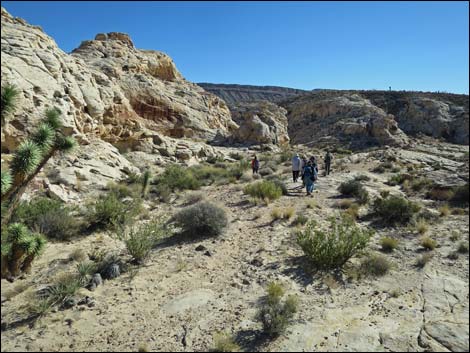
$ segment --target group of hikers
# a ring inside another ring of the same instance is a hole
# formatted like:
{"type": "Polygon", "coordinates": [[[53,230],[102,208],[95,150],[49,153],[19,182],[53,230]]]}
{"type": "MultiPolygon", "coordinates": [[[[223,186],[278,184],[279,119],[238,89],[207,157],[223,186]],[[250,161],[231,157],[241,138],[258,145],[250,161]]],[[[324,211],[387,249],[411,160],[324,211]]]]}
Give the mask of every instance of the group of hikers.
{"type": "MultiPolygon", "coordinates": [[[[311,156],[308,160],[305,156],[301,157],[296,153],[292,159],[292,164],[293,182],[296,183],[300,178],[303,184],[306,188],[307,196],[310,196],[314,190],[315,184],[318,178],[318,174],[319,170],[317,161],[315,156],[311,156]]],[[[325,170],[324,172],[325,176],[330,174],[331,167],[331,163],[333,158],[331,153],[328,150],[324,158],[324,166],[325,170]]],[[[259,170],[260,163],[256,155],[252,159],[251,163],[253,174],[257,174],[259,170]]]]}

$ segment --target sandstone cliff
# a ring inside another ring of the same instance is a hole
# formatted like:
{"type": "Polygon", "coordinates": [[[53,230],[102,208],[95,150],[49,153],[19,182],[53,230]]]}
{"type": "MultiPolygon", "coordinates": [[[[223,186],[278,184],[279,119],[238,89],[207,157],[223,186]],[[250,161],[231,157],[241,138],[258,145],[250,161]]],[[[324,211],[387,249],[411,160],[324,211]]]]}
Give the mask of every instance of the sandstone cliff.
{"type": "Polygon", "coordinates": [[[13,17],[2,8],[2,45],[1,66],[2,84],[13,83],[21,90],[20,107],[2,132],[2,151],[7,152],[13,149],[48,106],[57,106],[64,113],[66,129],[83,136],[95,136],[116,145],[125,145],[134,147],[144,140],[159,134],[178,138],[183,137],[211,139],[218,134],[227,135],[237,127],[231,118],[229,109],[222,100],[183,78],[170,58],[162,52],[136,49],[128,35],[120,33],[98,34],[94,40],[84,42],[70,55],[59,49],[53,39],[44,33],[40,27],[27,24],[24,20],[13,17]]]}

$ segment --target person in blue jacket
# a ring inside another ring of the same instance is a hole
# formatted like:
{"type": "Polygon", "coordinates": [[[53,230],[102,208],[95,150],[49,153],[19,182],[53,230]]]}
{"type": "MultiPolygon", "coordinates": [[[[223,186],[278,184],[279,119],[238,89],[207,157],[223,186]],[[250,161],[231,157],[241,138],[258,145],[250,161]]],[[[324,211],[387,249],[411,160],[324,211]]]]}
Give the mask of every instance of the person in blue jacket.
{"type": "Polygon", "coordinates": [[[314,182],[316,181],[317,177],[317,173],[316,169],[313,165],[312,161],[308,161],[303,170],[303,179],[306,189],[307,193],[307,197],[311,195],[314,189],[314,182]]]}

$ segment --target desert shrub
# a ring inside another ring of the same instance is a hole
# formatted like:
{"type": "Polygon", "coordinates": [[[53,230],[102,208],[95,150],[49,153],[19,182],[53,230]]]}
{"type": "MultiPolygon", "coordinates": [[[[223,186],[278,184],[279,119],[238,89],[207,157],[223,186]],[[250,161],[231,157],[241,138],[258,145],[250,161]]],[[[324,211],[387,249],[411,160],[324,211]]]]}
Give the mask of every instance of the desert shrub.
{"type": "Polygon", "coordinates": [[[301,225],[305,225],[308,221],[308,217],[302,214],[296,217],[292,223],[293,226],[301,225]]]}
{"type": "Polygon", "coordinates": [[[381,219],[382,222],[386,224],[393,224],[406,223],[410,222],[415,214],[420,211],[420,206],[400,196],[390,195],[384,198],[378,198],[374,200],[373,207],[373,215],[381,219]]]}
{"type": "Polygon", "coordinates": [[[78,274],[70,273],[60,275],[53,285],[47,288],[47,289],[40,299],[47,300],[50,306],[64,303],[65,300],[74,296],[77,291],[81,288],[83,283],[82,280],[78,274]]]}
{"type": "Polygon", "coordinates": [[[93,261],[84,261],[77,264],[77,269],[78,275],[82,285],[86,285],[89,281],[94,273],[96,273],[97,266],[96,265],[93,261]]]}
{"type": "Polygon", "coordinates": [[[383,237],[380,242],[381,247],[382,251],[387,252],[391,252],[395,250],[398,246],[398,240],[390,237],[383,237]]]}
{"type": "Polygon", "coordinates": [[[172,192],[171,188],[168,185],[164,184],[159,184],[154,189],[158,196],[158,198],[161,202],[166,203],[168,203],[169,202],[171,198],[172,192]]]}
{"type": "Polygon", "coordinates": [[[406,180],[411,181],[409,180],[413,180],[413,176],[409,174],[399,173],[400,174],[395,174],[390,177],[387,182],[387,184],[392,186],[399,185],[403,184],[406,180]]]}
{"type": "Polygon", "coordinates": [[[354,179],[355,180],[360,182],[365,181],[370,181],[371,179],[368,175],[362,174],[355,176],[354,179]]]}
{"type": "Polygon", "coordinates": [[[377,167],[376,166],[373,170],[372,168],[372,172],[379,173],[384,173],[388,170],[392,169],[394,166],[394,164],[390,161],[380,163],[377,167]]]}
{"type": "Polygon", "coordinates": [[[259,174],[264,177],[270,175],[272,175],[274,172],[274,170],[269,167],[265,167],[259,170],[259,174]]]}
{"type": "Polygon", "coordinates": [[[355,220],[359,218],[359,213],[360,207],[361,206],[356,203],[352,203],[345,211],[345,214],[349,216],[354,220],[355,220]]]}
{"type": "Polygon", "coordinates": [[[265,179],[273,183],[277,186],[282,190],[282,195],[288,195],[289,193],[286,184],[277,176],[272,175],[270,176],[269,176],[265,179]]]}
{"type": "Polygon", "coordinates": [[[410,186],[413,191],[418,192],[428,188],[432,186],[433,184],[432,180],[431,180],[427,178],[419,178],[412,180],[412,181],[410,186]]]}
{"type": "Polygon", "coordinates": [[[469,252],[469,246],[468,242],[463,242],[463,241],[458,244],[457,251],[458,253],[465,254],[469,252]]]}
{"type": "Polygon", "coordinates": [[[417,267],[421,268],[425,267],[426,264],[433,258],[433,254],[429,253],[427,253],[422,255],[417,259],[416,264],[417,267]]]}
{"type": "Polygon", "coordinates": [[[341,183],[338,189],[338,191],[342,194],[347,196],[351,196],[355,197],[357,201],[361,204],[364,204],[368,202],[369,196],[367,191],[359,180],[351,179],[351,180],[341,183]]]}
{"type": "Polygon", "coordinates": [[[246,182],[250,182],[254,179],[252,173],[250,172],[246,172],[240,177],[240,181],[246,183],[246,182]]]}
{"type": "Polygon", "coordinates": [[[256,316],[258,321],[262,322],[264,333],[271,337],[276,337],[284,333],[289,323],[297,311],[298,305],[298,299],[294,296],[288,296],[287,299],[283,300],[284,294],[284,289],[280,284],[272,282],[268,285],[267,292],[267,296],[263,300],[256,316]]]}
{"type": "Polygon", "coordinates": [[[304,252],[307,258],[314,267],[320,270],[328,270],[342,267],[349,259],[361,250],[364,249],[373,233],[373,231],[366,228],[363,229],[358,226],[348,217],[342,217],[339,221],[334,218],[330,218],[330,225],[328,229],[322,229],[318,228],[316,222],[312,221],[307,224],[305,230],[298,234],[297,241],[304,252]]]}
{"type": "Polygon", "coordinates": [[[228,222],[225,210],[215,205],[208,202],[201,202],[197,204],[186,208],[180,211],[174,216],[174,220],[177,226],[181,227],[184,233],[194,238],[220,235],[225,227],[227,226],[228,222]]]}
{"type": "Polygon", "coordinates": [[[368,256],[362,260],[361,265],[362,272],[369,275],[376,276],[382,276],[389,272],[391,266],[388,260],[384,256],[376,254],[368,256]]]}
{"type": "Polygon", "coordinates": [[[136,195],[136,190],[138,189],[133,189],[132,187],[133,185],[129,186],[121,183],[114,183],[112,182],[107,184],[106,189],[109,193],[111,193],[115,194],[118,198],[135,197],[136,195]]]}
{"type": "Polygon", "coordinates": [[[69,258],[72,261],[81,262],[87,259],[88,257],[85,251],[81,248],[76,248],[70,253],[69,258]]]}
{"type": "Polygon", "coordinates": [[[150,222],[130,229],[126,234],[121,237],[125,244],[128,252],[136,263],[143,264],[147,259],[151,251],[158,241],[164,237],[169,232],[162,219],[155,219],[150,222]]]}
{"type": "Polygon", "coordinates": [[[295,212],[295,208],[291,207],[286,207],[288,208],[274,208],[271,212],[271,216],[273,220],[284,219],[286,220],[292,218],[295,212]]]}
{"type": "Polygon", "coordinates": [[[216,333],[213,338],[214,342],[214,346],[212,350],[210,351],[217,352],[238,352],[241,350],[240,346],[236,343],[232,335],[231,335],[227,333],[216,333]]]}
{"type": "Polygon", "coordinates": [[[87,216],[88,222],[92,228],[107,229],[115,229],[126,225],[132,223],[135,217],[141,210],[141,199],[134,199],[130,198],[120,199],[116,193],[112,192],[101,196],[98,200],[91,204],[87,216]]]}
{"type": "Polygon", "coordinates": [[[64,205],[62,202],[43,197],[33,199],[29,202],[22,202],[16,209],[13,218],[16,222],[20,222],[50,238],[62,240],[66,240],[78,234],[82,225],[72,213],[74,209],[72,207],[64,205]]]}
{"type": "Polygon", "coordinates": [[[232,164],[229,168],[228,171],[229,176],[236,179],[236,180],[240,180],[241,178],[248,169],[250,169],[250,162],[244,159],[240,159],[237,163],[232,164]]]}
{"type": "Polygon", "coordinates": [[[355,202],[349,199],[343,199],[345,200],[341,200],[336,203],[335,202],[335,207],[338,208],[343,209],[347,209],[355,202]]]}
{"type": "Polygon", "coordinates": [[[232,152],[229,154],[230,158],[231,158],[235,160],[239,160],[237,161],[244,159],[244,156],[241,154],[237,152],[232,152]]]}
{"type": "Polygon", "coordinates": [[[214,156],[216,155],[207,157],[206,162],[210,164],[212,164],[224,162],[224,158],[221,156],[214,156]]]}
{"type": "Polygon", "coordinates": [[[447,204],[440,206],[438,210],[440,214],[441,217],[445,217],[450,215],[451,211],[449,205],[447,204]]]}
{"type": "Polygon", "coordinates": [[[187,205],[191,205],[201,201],[204,199],[204,194],[200,192],[191,192],[190,194],[186,195],[184,203],[187,205]]]}
{"type": "Polygon", "coordinates": [[[427,233],[429,229],[429,225],[425,219],[421,218],[420,218],[414,222],[414,225],[416,230],[419,234],[423,234],[427,233]]]}
{"type": "Polygon", "coordinates": [[[465,209],[459,208],[453,208],[451,211],[452,214],[455,215],[465,215],[466,213],[465,209]]]}
{"type": "Polygon", "coordinates": [[[431,238],[429,237],[424,237],[420,240],[420,244],[424,249],[429,250],[433,250],[436,248],[437,244],[437,242],[431,238]]]}
{"type": "Polygon", "coordinates": [[[433,187],[428,192],[426,196],[431,199],[433,200],[444,201],[450,201],[455,195],[454,191],[451,188],[433,187]]]}
{"type": "Polygon", "coordinates": [[[452,202],[459,205],[468,205],[469,203],[469,185],[468,183],[465,185],[454,188],[454,194],[451,199],[452,202]]]}
{"type": "Polygon", "coordinates": [[[244,193],[249,195],[255,198],[263,200],[267,199],[270,200],[274,200],[280,198],[282,194],[282,189],[272,181],[260,181],[247,185],[244,189],[244,193]]]}
{"type": "MultiPolygon", "coordinates": [[[[193,174],[199,172],[199,176],[203,179],[205,178],[201,176],[203,172],[203,168],[191,170],[178,165],[171,165],[166,168],[162,174],[158,175],[155,179],[155,183],[158,185],[165,185],[173,191],[178,190],[195,190],[200,188],[201,184],[197,177],[193,174]]],[[[210,174],[209,172],[206,173],[210,174]]]]}
{"type": "Polygon", "coordinates": [[[450,236],[449,239],[454,242],[459,240],[461,237],[460,233],[454,230],[455,231],[452,231],[450,236]]]}

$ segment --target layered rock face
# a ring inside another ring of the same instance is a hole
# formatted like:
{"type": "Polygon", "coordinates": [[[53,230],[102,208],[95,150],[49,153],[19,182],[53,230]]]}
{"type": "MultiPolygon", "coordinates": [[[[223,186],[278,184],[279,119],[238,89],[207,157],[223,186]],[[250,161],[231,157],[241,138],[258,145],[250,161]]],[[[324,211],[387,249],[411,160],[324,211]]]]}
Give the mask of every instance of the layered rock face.
{"type": "Polygon", "coordinates": [[[386,113],[380,108],[373,105],[367,100],[355,94],[329,97],[310,95],[295,100],[287,105],[289,121],[289,135],[293,143],[298,144],[333,143],[345,143],[354,148],[360,148],[375,145],[402,145],[408,142],[407,136],[399,127],[393,116],[386,113]]]}
{"type": "Polygon", "coordinates": [[[63,112],[65,128],[76,134],[94,136],[114,144],[133,146],[143,139],[159,134],[177,138],[184,137],[211,139],[218,134],[227,136],[238,126],[231,120],[230,111],[222,100],[199,87],[183,79],[170,58],[162,52],[135,49],[131,39],[124,33],[97,34],[95,40],[83,42],[70,56],[59,49],[53,39],[46,35],[40,27],[28,25],[23,19],[14,18],[2,8],[2,45],[1,66],[2,84],[13,82],[21,91],[17,113],[11,118],[6,128],[2,130],[2,152],[8,152],[15,148],[20,140],[43,114],[46,107],[56,106],[63,112]]]}
{"type": "Polygon", "coordinates": [[[290,140],[287,129],[288,122],[285,109],[267,101],[247,103],[239,103],[231,106],[232,115],[234,120],[241,127],[233,133],[233,139],[238,142],[249,144],[270,144],[281,145],[288,144],[290,140]]]}
{"type": "Polygon", "coordinates": [[[241,103],[260,101],[262,100],[272,102],[278,102],[287,98],[295,97],[310,92],[303,90],[283,87],[271,86],[257,86],[247,85],[225,84],[197,83],[207,91],[216,95],[223,99],[228,105],[232,106],[241,103]]]}

